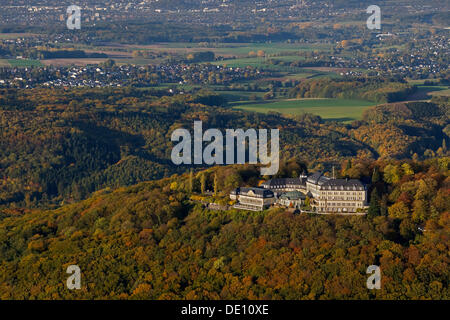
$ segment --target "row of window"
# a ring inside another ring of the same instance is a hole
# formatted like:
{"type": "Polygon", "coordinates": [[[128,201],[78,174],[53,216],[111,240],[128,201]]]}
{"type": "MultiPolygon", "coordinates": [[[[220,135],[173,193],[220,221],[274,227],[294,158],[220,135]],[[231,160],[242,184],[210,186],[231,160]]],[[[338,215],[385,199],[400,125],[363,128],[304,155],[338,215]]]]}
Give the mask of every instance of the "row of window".
{"type": "Polygon", "coordinates": [[[361,201],[364,199],[361,197],[329,197],[323,196],[319,198],[322,200],[339,200],[356,201],[361,201]]]}
{"type": "Polygon", "coordinates": [[[251,210],[257,210],[257,211],[265,209],[264,208],[264,207],[260,205],[252,205],[239,203],[239,204],[234,205],[235,208],[237,208],[251,210]]]}
{"type": "Polygon", "coordinates": [[[348,187],[344,188],[343,186],[339,187],[329,187],[326,186],[321,188],[324,190],[350,190],[348,191],[355,190],[359,190],[361,191],[365,189],[362,187],[348,187]]]}
{"type": "Polygon", "coordinates": [[[336,195],[359,195],[357,194],[361,195],[364,193],[362,192],[349,192],[345,191],[337,192],[330,191],[326,192],[325,190],[324,194],[333,195],[333,194],[336,195]]]}
{"type": "Polygon", "coordinates": [[[240,196],[239,199],[240,202],[242,203],[246,203],[255,204],[259,205],[263,203],[263,199],[262,198],[260,199],[249,197],[244,196],[240,196]]]}
{"type": "Polygon", "coordinates": [[[362,207],[362,203],[327,203],[327,206],[330,207],[352,207],[356,206],[358,207],[362,207]]]}
{"type": "Polygon", "coordinates": [[[344,209],[333,207],[335,208],[319,208],[319,212],[357,212],[357,209],[355,208],[342,208],[344,209]]]}

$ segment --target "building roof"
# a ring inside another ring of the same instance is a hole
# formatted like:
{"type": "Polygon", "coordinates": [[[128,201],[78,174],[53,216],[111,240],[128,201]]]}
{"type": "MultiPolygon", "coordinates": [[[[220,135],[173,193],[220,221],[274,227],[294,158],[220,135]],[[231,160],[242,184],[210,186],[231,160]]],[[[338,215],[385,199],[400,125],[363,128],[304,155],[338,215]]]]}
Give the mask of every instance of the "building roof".
{"type": "Polygon", "coordinates": [[[236,195],[249,195],[249,194],[259,198],[269,198],[274,197],[274,193],[270,190],[262,188],[255,188],[257,187],[251,188],[241,187],[232,191],[231,194],[236,195]]]}
{"type": "Polygon", "coordinates": [[[311,175],[307,178],[307,182],[313,184],[318,185],[322,185],[326,183],[327,181],[331,180],[331,178],[324,176],[322,172],[315,172],[315,173],[311,175]]]}
{"type": "Polygon", "coordinates": [[[262,183],[262,187],[263,186],[267,188],[272,188],[276,186],[296,186],[300,185],[305,186],[306,184],[306,178],[275,178],[277,179],[272,179],[262,183]]]}
{"type": "Polygon", "coordinates": [[[332,179],[323,184],[323,187],[328,188],[336,188],[363,190],[365,189],[365,185],[359,180],[353,179],[332,179]]]}
{"type": "Polygon", "coordinates": [[[302,200],[306,199],[306,195],[301,192],[297,191],[290,191],[292,192],[287,192],[282,194],[281,197],[283,199],[293,200],[297,200],[302,199],[302,200]]]}

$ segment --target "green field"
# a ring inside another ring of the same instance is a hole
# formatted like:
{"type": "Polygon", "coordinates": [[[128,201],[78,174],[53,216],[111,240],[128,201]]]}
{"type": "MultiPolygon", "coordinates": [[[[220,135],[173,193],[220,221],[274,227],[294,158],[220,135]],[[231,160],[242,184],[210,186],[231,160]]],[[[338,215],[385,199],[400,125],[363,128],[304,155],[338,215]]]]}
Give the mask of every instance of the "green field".
{"type": "MultiPolygon", "coordinates": [[[[244,68],[249,66],[260,69],[264,69],[276,71],[292,71],[301,70],[300,68],[288,66],[277,65],[271,64],[267,62],[269,60],[273,58],[271,57],[266,58],[262,57],[254,57],[250,58],[242,58],[230,59],[222,61],[216,61],[211,64],[225,66],[235,68],[244,68]]],[[[273,60],[281,60],[280,57],[274,57],[273,60]]],[[[301,59],[296,59],[299,60],[301,59]]]]}
{"type": "Polygon", "coordinates": [[[237,91],[228,91],[218,90],[216,89],[215,91],[225,98],[231,105],[236,104],[248,103],[249,99],[250,100],[251,96],[257,97],[257,99],[261,99],[262,100],[264,93],[265,92],[259,92],[237,91]]]}
{"type": "Polygon", "coordinates": [[[332,72],[328,72],[318,71],[300,67],[287,66],[267,64],[264,58],[241,58],[237,59],[231,59],[229,60],[212,62],[212,64],[234,68],[244,68],[248,66],[264,71],[278,72],[277,78],[289,80],[297,80],[323,77],[338,78],[341,76],[336,73],[332,72]]]}
{"type": "Polygon", "coordinates": [[[434,96],[444,96],[449,97],[450,95],[450,88],[446,87],[448,89],[442,89],[435,91],[433,91],[429,92],[429,95],[434,96]]]}
{"type": "Polygon", "coordinates": [[[439,96],[448,96],[448,93],[450,89],[448,86],[434,86],[418,85],[417,88],[418,88],[418,92],[430,96],[436,95],[439,96]]]}
{"type": "Polygon", "coordinates": [[[241,44],[228,47],[224,48],[217,48],[218,53],[222,53],[239,55],[247,55],[251,51],[257,52],[257,51],[261,50],[268,54],[274,54],[282,52],[295,52],[304,51],[325,50],[329,50],[332,45],[316,43],[318,44],[307,44],[309,45],[301,44],[277,43],[262,43],[260,44],[241,44]]]}
{"type": "Polygon", "coordinates": [[[410,81],[410,83],[414,84],[418,87],[417,88],[416,92],[409,96],[408,99],[409,100],[413,101],[418,100],[428,100],[432,98],[432,96],[449,96],[450,89],[449,86],[437,85],[432,86],[420,84],[424,81],[416,81],[414,82],[410,81]]]}
{"type": "Polygon", "coordinates": [[[23,38],[35,36],[37,34],[25,33],[0,33],[0,39],[12,39],[23,38]]]}
{"type": "Polygon", "coordinates": [[[285,78],[289,80],[298,80],[311,78],[316,77],[318,77],[322,74],[316,73],[308,73],[304,72],[306,73],[295,73],[287,75],[285,78]]]}
{"type": "Polygon", "coordinates": [[[213,62],[213,64],[220,65],[226,65],[230,67],[243,67],[250,66],[263,69],[263,68],[275,71],[287,71],[299,73],[298,68],[294,68],[287,66],[280,66],[267,64],[265,59],[272,59],[287,62],[292,62],[304,59],[303,57],[298,56],[298,53],[303,51],[329,51],[333,45],[320,43],[308,44],[295,44],[282,42],[272,43],[220,43],[204,44],[194,43],[175,42],[171,43],[158,43],[150,45],[143,45],[121,46],[119,52],[117,46],[113,46],[61,45],[63,47],[73,47],[80,50],[89,50],[97,52],[104,52],[104,51],[121,54],[128,52],[130,56],[122,58],[115,58],[116,62],[120,64],[128,63],[142,65],[157,63],[161,63],[165,59],[155,59],[131,58],[131,52],[135,50],[147,51],[159,53],[164,52],[181,56],[191,52],[206,51],[213,51],[217,56],[236,57],[233,59],[213,62]],[[267,57],[258,57],[248,58],[250,52],[257,52],[263,50],[267,57]]]}
{"type": "Polygon", "coordinates": [[[243,104],[236,104],[233,108],[242,110],[265,113],[270,112],[278,112],[283,114],[296,115],[304,113],[310,113],[318,115],[327,120],[331,120],[347,122],[355,120],[361,119],[364,110],[377,104],[369,101],[361,100],[333,99],[300,99],[298,100],[279,100],[271,102],[267,102],[243,104]]]}
{"type": "Polygon", "coordinates": [[[277,60],[285,62],[294,62],[302,60],[305,60],[305,58],[297,55],[285,55],[281,56],[270,56],[270,59],[277,60]]]}
{"type": "Polygon", "coordinates": [[[16,59],[10,59],[6,61],[13,67],[26,67],[39,66],[43,66],[41,62],[38,60],[17,59],[16,59]]]}
{"type": "Polygon", "coordinates": [[[244,57],[248,56],[248,53],[252,51],[255,52],[261,50],[270,55],[282,53],[286,54],[293,52],[293,57],[295,52],[308,51],[329,51],[332,47],[332,45],[323,43],[305,44],[300,44],[280,42],[272,43],[212,43],[210,47],[208,43],[206,46],[196,43],[171,42],[173,43],[159,43],[150,48],[147,46],[137,46],[127,47],[131,50],[143,50],[166,51],[170,51],[173,49],[179,52],[202,51],[214,51],[218,55],[244,57]]]}
{"type": "Polygon", "coordinates": [[[256,58],[245,58],[231,59],[229,60],[212,62],[212,64],[217,65],[225,66],[235,68],[244,68],[248,66],[250,66],[256,68],[261,68],[268,65],[265,62],[265,58],[260,58],[254,57],[256,58]]]}

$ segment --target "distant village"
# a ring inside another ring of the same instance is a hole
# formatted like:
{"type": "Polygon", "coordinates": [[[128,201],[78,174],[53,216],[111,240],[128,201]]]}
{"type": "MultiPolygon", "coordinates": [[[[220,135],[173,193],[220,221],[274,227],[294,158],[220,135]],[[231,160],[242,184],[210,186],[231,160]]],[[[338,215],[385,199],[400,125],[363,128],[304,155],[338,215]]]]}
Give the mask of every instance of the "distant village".
{"type": "Polygon", "coordinates": [[[82,87],[122,87],[126,86],[145,87],[157,86],[163,84],[181,85],[186,84],[221,84],[226,85],[245,80],[257,79],[263,75],[257,70],[250,70],[246,68],[231,68],[206,64],[168,64],[141,66],[131,65],[114,65],[114,61],[110,61],[111,65],[106,67],[105,63],[98,65],[58,67],[49,66],[38,69],[28,68],[0,68],[0,88],[22,88],[49,87],[54,88],[63,87],[67,88],[82,87]]]}
{"type": "Polygon", "coordinates": [[[253,187],[247,188],[241,187],[234,190],[230,193],[230,198],[236,202],[233,207],[239,209],[255,211],[261,211],[274,206],[278,206],[296,209],[299,211],[309,211],[321,214],[358,214],[362,215],[366,213],[368,206],[368,186],[359,180],[353,179],[337,179],[333,177],[327,177],[321,172],[317,172],[310,175],[303,174],[298,178],[279,178],[270,180],[263,183],[258,187],[253,187]]]}

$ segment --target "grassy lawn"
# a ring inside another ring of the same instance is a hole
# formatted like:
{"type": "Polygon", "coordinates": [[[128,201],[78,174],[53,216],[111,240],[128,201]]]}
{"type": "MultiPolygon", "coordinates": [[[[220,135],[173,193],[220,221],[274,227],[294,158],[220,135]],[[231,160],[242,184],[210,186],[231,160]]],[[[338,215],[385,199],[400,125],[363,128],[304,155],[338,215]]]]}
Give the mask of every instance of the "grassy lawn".
{"type": "Polygon", "coordinates": [[[318,99],[281,100],[268,102],[242,104],[236,103],[234,108],[249,111],[265,113],[272,111],[273,112],[279,112],[283,114],[295,115],[305,113],[312,113],[320,116],[326,120],[333,120],[346,122],[361,119],[363,111],[372,106],[377,104],[369,101],[361,100],[333,99],[323,99],[318,99]]]}
{"type": "Polygon", "coordinates": [[[443,87],[443,89],[439,89],[436,91],[430,91],[428,94],[432,96],[450,96],[450,88],[446,87],[443,87]]]}
{"type": "Polygon", "coordinates": [[[245,58],[229,59],[229,60],[210,62],[214,65],[218,65],[226,67],[237,68],[244,68],[248,66],[259,69],[264,71],[281,72],[285,73],[285,77],[284,75],[283,78],[292,79],[302,79],[323,76],[332,77],[336,78],[341,76],[333,72],[327,72],[317,71],[305,68],[279,65],[277,65],[266,63],[266,58],[256,57],[254,58],[245,58]]]}
{"type": "Polygon", "coordinates": [[[288,55],[284,56],[270,56],[270,59],[283,61],[286,62],[293,62],[302,60],[306,60],[304,59],[306,58],[295,55],[288,55]]]}
{"type": "Polygon", "coordinates": [[[268,65],[265,62],[265,58],[260,58],[256,57],[254,58],[245,58],[231,59],[229,60],[212,62],[212,64],[217,65],[230,67],[235,68],[244,68],[248,66],[250,66],[256,68],[261,68],[268,65]]]}
{"type": "Polygon", "coordinates": [[[316,50],[329,50],[332,46],[325,44],[311,44],[307,45],[303,44],[276,43],[269,43],[253,44],[247,43],[249,44],[242,44],[225,48],[220,48],[219,52],[223,52],[228,54],[243,55],[247,55],[251,51],[258,52],[256,51],[261,50],[268,54],[273,54],[283,52],[313,51],[316,50]]]}
{"type": "Polygon", "coordinates": [[[214,90],[226,99],[231,105],[236,104],[248,103],[249,100],[251,96],[256,96],[257,98],[262,100],[263,96],[266,93],[262,92],[258,92],[240,91],[234,91],[218,90],[214,90]]]}
{"type": "Polygon", "coordinates": [[[5,39],[12,39],[23,38],[35,36],[37,34],[25,33],[0,33],[0,39],[4,40],[5,39]]]}
{"type": "Polygon", "coordinates": [[[306,79],[315,77],[321,74],[317,73],[294,73],[286,76],[285,78],[291,80],[291,79],[296,80],[306,79]]]}
{"type": "Polygon", "coordinates": [[[417,86],[419,91],[423,91],[428,93],[445,90],[449,89],[449,87],[447,86],[431,86],[423,85],[419,85],[417,86]]]}
{"type": "MultiPolygon", "coordinates": [[[[247,56],[250,51],[256,52],[260,50],[264,51],[266,54],[270,54],[305,51],[324,50],[330,50],[332,45],[319,43],[315,44],[292,44],[283,42],[267,43],[220,43],[210,44],[214,47],[210,48],[201,46],[197,43],[192,43],[175,42],[171,43],[159,43],[151,48],[154,49],[159,49],[159,51],[169,51],[171,49],[191,51],[189,49],[199,51],[197,50],[205,51],[212,50],[218,55],[234,55],[240,57],[247,56]]],[[[136,47],[131,49],[139,49],[141,46],[134,46],[136,47]]]]}
{"type": "Polygon", "coordinates": [[[286,76],[286,79],[292,79],[297,80],[304,79],[321,78],[325,77],[330,78],[339,78],[343,77],[334,72],[320,71],[312,70],[304,68],[305,69],[300,69],[301,71],[300,72],[290,73],[286,76]]]}
{"type": "Polygon", "coordinates": [[[417,85],[417,90],[414,94],[409,97],[408,96],[408,100],[426,100],[431,99],[432,95],[441,96],[448,96],[449,94],[450,88],[447,86],[429,86],[418,84],[417,85]]]}
{"type": "Polygon", "coordinates": [[[16,59],[9,59],[8,62],[12,67],[26,67],[39,66],[43,66],[41,62],[38,60],[17,59],[16,59]]]}

